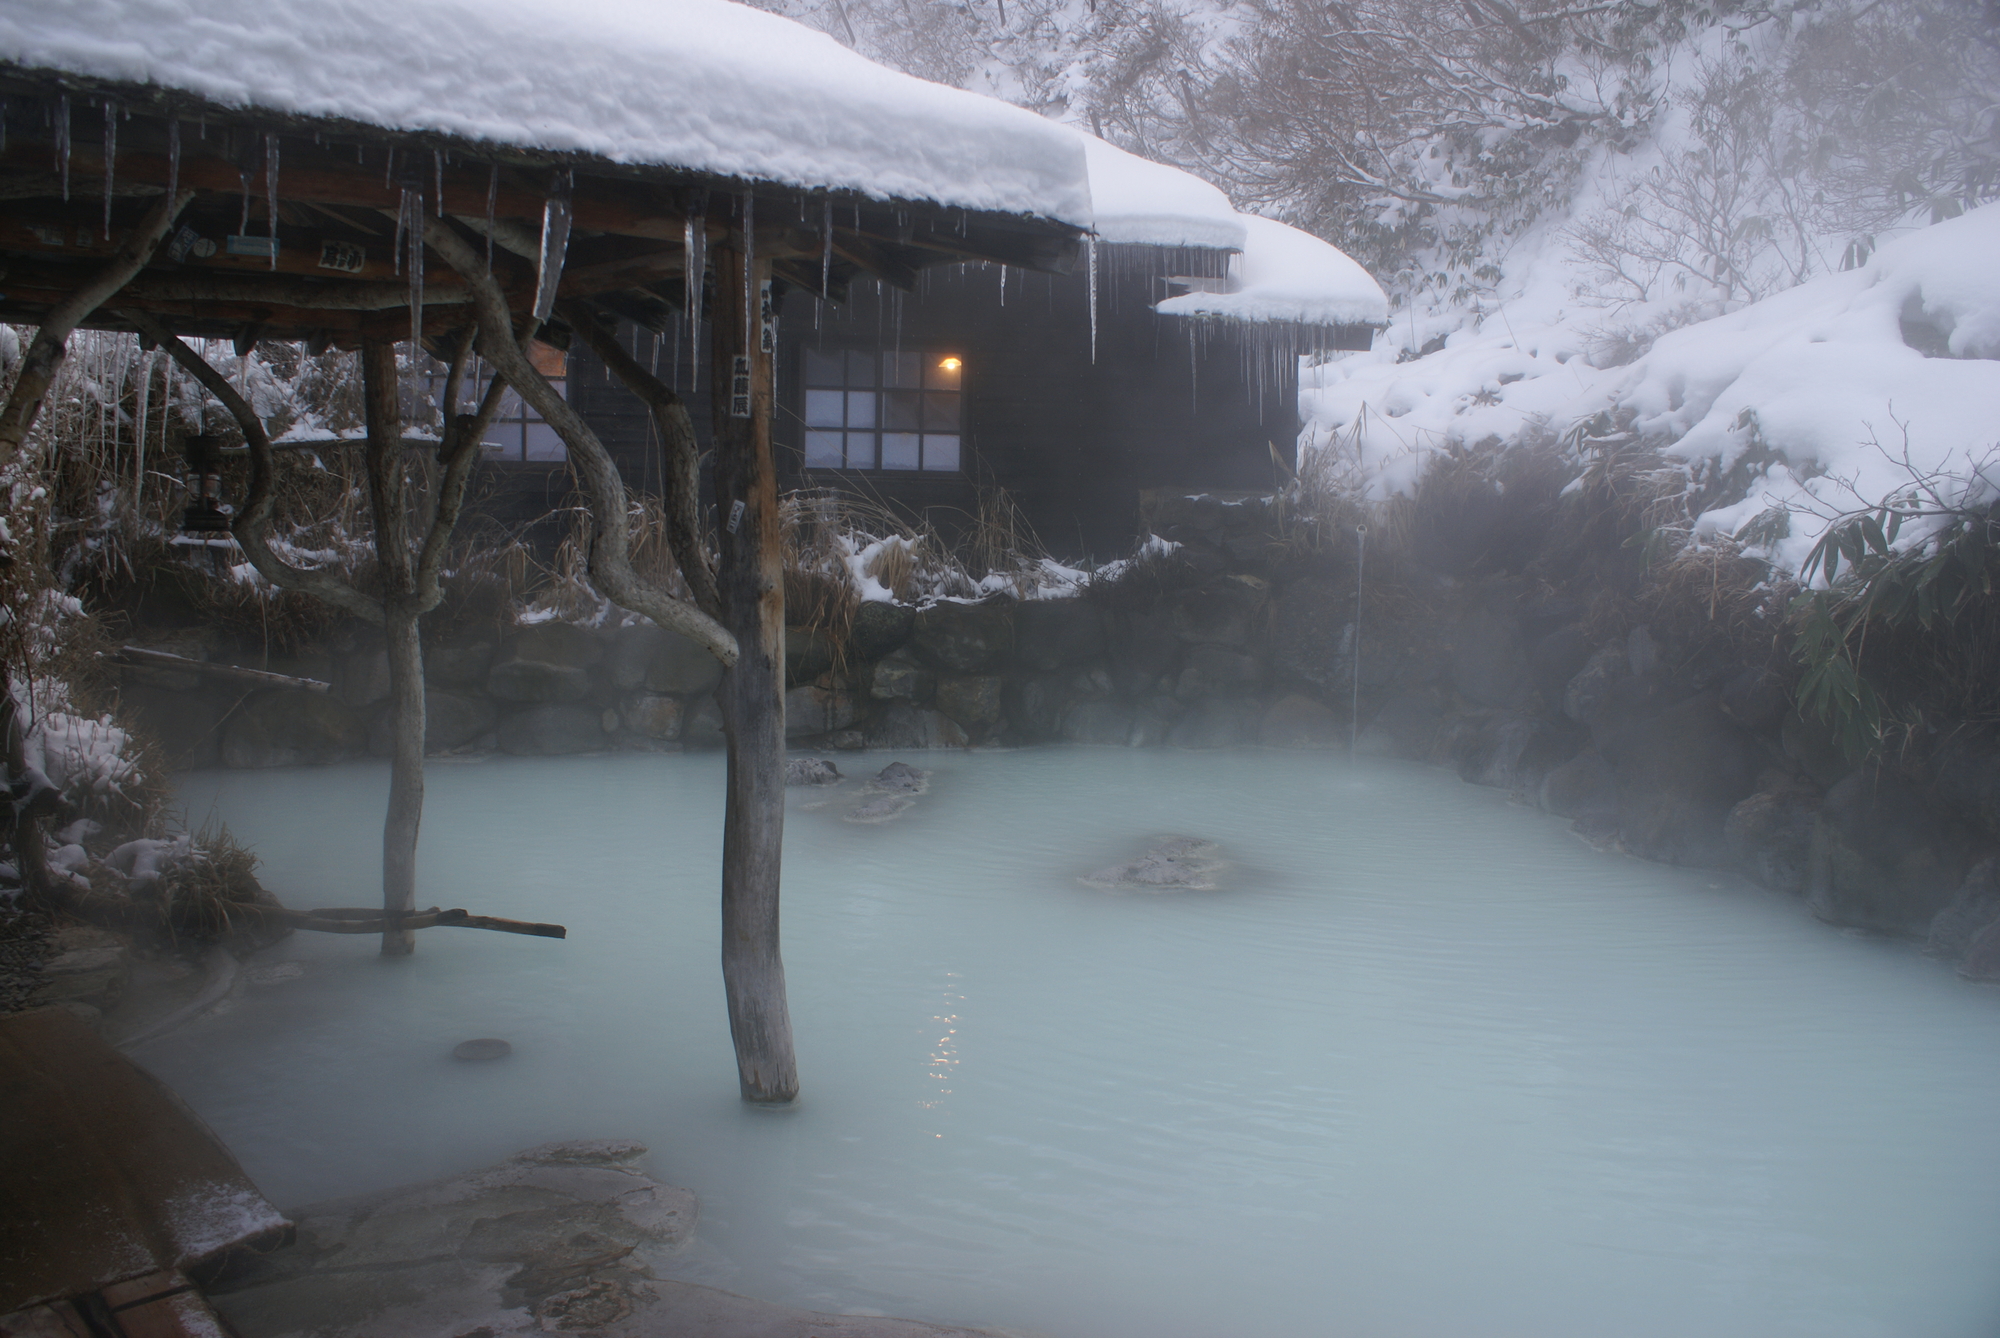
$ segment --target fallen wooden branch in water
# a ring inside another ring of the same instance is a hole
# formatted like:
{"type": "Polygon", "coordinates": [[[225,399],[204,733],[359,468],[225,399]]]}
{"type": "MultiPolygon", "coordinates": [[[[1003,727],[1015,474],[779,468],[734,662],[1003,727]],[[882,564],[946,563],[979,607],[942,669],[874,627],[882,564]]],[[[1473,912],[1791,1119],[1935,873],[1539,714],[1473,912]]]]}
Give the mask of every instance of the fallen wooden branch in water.
{"type": "Polygon", "coordinates": [[[321,693],[329,692],[331,686],[328,682],[239,666],[201,661],[167,652],[129,646],[125,646],[104,656],[114,661],[136,667],[150,667],[198,673],[277,688],[297,689],[321,693]]]}
{"type": "Polygon", "coordinates": [[[263,917],[294,929],[345,934],[378,934],[392,928],[414,930],[431,927],[462,927],[560,939],[566,939],[565,926],[472,914],[463,909],[433,909],[392,917],[378,909],[332,908],[298,911],[280,907],[232,906],[230,914],[246,914],[263,917]]]}

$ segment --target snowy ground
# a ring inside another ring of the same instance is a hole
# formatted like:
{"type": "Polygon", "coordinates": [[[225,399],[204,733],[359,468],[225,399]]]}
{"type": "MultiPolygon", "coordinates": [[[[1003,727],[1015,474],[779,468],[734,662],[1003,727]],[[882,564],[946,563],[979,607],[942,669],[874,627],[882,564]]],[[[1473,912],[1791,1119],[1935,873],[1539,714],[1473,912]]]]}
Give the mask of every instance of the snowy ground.
{"type": "Polygon", "coordinates": [[[1834,514],[1877,503],[1921,475],[1948,474],[1968,501],[1992,495],[2000,436],[2000,205],[1991,205],[1887,242],[1860,268],[1828,274],[1733,312],[1670,330],[1644,345],[1645,313],[1613,313],[1533,267],[1511,297],[1427,356],[1400,363],[1395,329],[1371,352],[1306,371],[1301,400],[1307,446],[1334,452],[1353,485],[1377,500],[1410,490],[1434,454],[1452,447],[1534,443],[1561,437],[1602,414],[1695,471],[1746,467],[1747,488],[1697,523],[1704,534],[1734,534],[1773,506],[1790,510],[1789,532],[1761,549],[1783,568],[1796,569],[1834,514]]]}

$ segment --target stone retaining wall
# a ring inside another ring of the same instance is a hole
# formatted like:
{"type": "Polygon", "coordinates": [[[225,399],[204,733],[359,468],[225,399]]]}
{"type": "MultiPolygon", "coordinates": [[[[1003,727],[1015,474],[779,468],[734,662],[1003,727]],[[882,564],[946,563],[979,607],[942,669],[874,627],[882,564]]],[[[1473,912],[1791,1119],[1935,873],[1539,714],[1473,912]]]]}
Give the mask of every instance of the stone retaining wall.
{"type": "MultiPolygon", "coordinates": [[[[1875,931],[1931,937],[1935,951],[2000,974],[2000,880],[1988,858],[2000,852],[2000,746],[1969,733],[1923,769],[1854,768],[1768,672],[1673,644],[1644,625],[1598,643],[1588,633],[1582,598],[1530,575],[1462,568],[1417,575],[1431,585],[1368,625],[1355,652],[1355,594],[1334,564],[1299,558],[1264,505],[1189,498],[1164,507],[1156,526],[1182,546],[1171,565],[1067,599],[862,605],[840,643],[799,627],[788,631],[787,734],[799,748],[897,750],[1055,742],[1118,746],[1347,748],[1359,672],[1360,752],[1451,765],[1466,781],[1510,789],[1597,840],[1658,861],[1740,869],[1767,886],[1802,895],[1823,919],[1875,931]]],[[[427,651],[431,751],[497,750],[525,755],[719,746],[718,665],[695,644],[649,625],[598,629],[549,623],[437,638],[427,651]]],[[[187,673],[129,670],[125,702],[186,765],[269,766],[340,761],[385,752],[386,661],[357,629],[336,652],[269,667],[331,679],[333,692],[249,691],[187,673]]],[[[180,653],[241,659],[187,634],[134,639],[180,653]]]]}

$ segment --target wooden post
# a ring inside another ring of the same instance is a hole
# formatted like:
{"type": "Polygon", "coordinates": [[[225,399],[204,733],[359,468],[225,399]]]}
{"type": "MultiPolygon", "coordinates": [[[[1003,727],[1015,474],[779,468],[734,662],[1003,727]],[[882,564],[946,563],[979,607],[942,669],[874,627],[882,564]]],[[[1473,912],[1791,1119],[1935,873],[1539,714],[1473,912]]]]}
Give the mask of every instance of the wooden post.
{"type": "Polygon", "coordinates": [[[391,773],[382,852],[384,927],[381,948],[383,956],[405,956],[415,951],[415,933],[395,922],[415,908],[416,856],[424,794],[423,756],[426,724],[418,602],[414,596],[414,572],[409,538],[400,400],[394,343],[381,339],[364,339],[361,352],[367,443],[366,451],[377,559],[383,592],[382,605],[390,688],[391,773]]]}
{"type": "Polygon", "coordinates": [[[754,262],[740,243],[715,252],[712,406],[722,621],[736,639],[739,659],[725,675],[720,701],[728,746],[722,889],[722,966],[742,1099],[760,1103],[786,1103],[797,1096],[798,1084],[780,948],[779,900],[784,801],[784,622],[783,569],[776,480],[770,437],[772,398],[770,355],[763,349],[760,296],[770,276],[769,262],[754,262]]]}

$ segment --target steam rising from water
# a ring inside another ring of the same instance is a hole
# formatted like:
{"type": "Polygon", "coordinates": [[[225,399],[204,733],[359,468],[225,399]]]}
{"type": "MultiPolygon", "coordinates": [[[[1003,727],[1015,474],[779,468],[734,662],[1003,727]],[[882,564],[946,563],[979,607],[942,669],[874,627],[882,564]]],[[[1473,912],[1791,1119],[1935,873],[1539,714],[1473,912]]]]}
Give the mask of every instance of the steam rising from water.
{"type": "MultiPolygon", "coordinates": [[[[769,1299],[1100,1337],[1291,1333],[1534,1338],[1973,1338],[2000,1320],[2000,1143],[1991,1134],[2000,1099],[2000,1000],[1899,945],[1842,935],[1731,877],[1648,866],[1584,849],[1552,822],[1438,771],[1309,755],[1068,750],[932,758],[931,790],[894,823],[844,824],[840,802],[788,819],[786,950],[806,1101],[789,1114],[738,1105],[717,967],[720,759],[634,756],[434,766],[423,848],[426,901],[570,925],[568,942],[430,929],[412,961],[382,963],[367,940],[301,935],[276,951],[305,969],[138,1053],[210,1120],[280,1205],[466,1169],[546,1138],[632,1135],[653,1145],[657,1171],[705,1200],[690,1275],[769,1299]],[[1079,882],[1165,831],[1216,840],[1227,863],[1215,891],[1118,897],[1079,882]],[[490,1064],[454,1063],[451,1046],[470,1037],[507,1038],[515,1054],[490,1064]]],[[[385,781],[376,767],[193,777],[183,791],[197,821],[211,805],[264,854],[266,880],[293,906],[369,904],[385,781]]]]}

